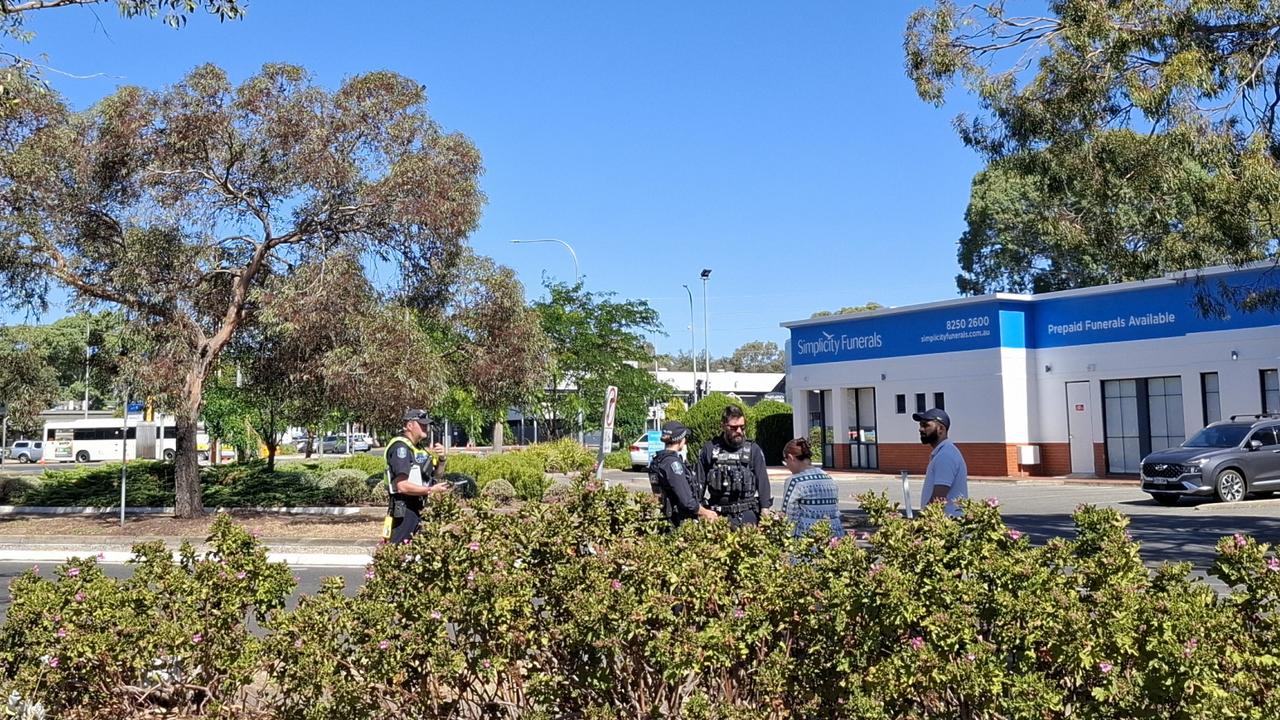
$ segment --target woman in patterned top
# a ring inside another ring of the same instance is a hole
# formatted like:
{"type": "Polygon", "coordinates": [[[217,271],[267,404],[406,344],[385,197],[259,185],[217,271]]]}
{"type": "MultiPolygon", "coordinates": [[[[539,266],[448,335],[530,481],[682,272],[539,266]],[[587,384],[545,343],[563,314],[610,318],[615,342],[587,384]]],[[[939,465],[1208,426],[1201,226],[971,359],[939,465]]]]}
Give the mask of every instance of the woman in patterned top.
{"type": "Polygon", "coordinates": [[[843,536],[844,532],[838,509],[838,492],[833,479],[820,468],[812,465],[812,450],[809,441],[804,438],[797,438],[788,442],[784,448],[783,463],[792,475],[786,482],[782,504],[786,518],[795,525],[793,533],[797,537],[807,534],[813,525],[823,521],[827,522],[834,537],[843,536]]]}

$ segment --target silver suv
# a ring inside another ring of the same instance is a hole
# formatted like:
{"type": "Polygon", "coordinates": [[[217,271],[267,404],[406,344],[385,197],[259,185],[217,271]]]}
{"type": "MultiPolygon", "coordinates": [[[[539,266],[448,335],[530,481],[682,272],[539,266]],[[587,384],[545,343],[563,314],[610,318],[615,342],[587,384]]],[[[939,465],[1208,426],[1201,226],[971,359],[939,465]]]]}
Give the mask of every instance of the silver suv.
{"type": "Polygon", "coordinates": [[[1280,490],[1280,414],[1234,415],[1230,419],[1210,424],[1180,446],[1151,453],[1142,461],[1141,486],[1158,504],[1174,505],[1182,495],[1213,496],[1224,502],[1234,502],[1243,499],[1249,492],[1267,492],[1280,490]]]}

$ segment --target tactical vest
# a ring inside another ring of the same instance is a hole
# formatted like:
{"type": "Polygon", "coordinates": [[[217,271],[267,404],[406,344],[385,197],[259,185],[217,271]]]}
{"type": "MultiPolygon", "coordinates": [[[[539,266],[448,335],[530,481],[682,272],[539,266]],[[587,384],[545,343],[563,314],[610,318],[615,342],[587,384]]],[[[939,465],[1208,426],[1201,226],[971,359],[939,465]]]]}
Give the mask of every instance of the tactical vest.
{"type": "Polygon", "coordinates": [[[711,466],[707,479],[707,488],[717,502],[733,502],[756,497],[758,491],[751,463],[753,444],[749,441],[744,441],[741,447],[735,451],[724,447],[717,443],[712,443],[711,466]]]}

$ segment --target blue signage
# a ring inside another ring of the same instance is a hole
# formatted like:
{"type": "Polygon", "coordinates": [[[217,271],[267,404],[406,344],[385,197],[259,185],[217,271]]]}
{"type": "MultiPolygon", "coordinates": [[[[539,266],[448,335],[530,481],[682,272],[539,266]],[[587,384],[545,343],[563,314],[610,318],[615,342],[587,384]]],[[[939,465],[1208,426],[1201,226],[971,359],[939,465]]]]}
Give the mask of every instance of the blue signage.
{"type": "MultiPolygon", "coordinates": [[[[1047,348],[1184,336],[1193,333],[1274,326],[1280,326],[1280,312],[1269,310],[1244,312],[1231,308],[1226,317],[1206,317],[1199,312],[1195,303],[1197,288],[1193,281],[1176,282],[1159,280],[1105,292],[1059,297],[990,300],[836,320],[832,322],[791,328],[791,365],[802,365],[998,348],[1047,348]]],[[[1280,271],[1250,270],[1209,276],[1207,290],[1216,294],[1214,284],[1220,279],[1232,285],[1275,286],[1280,271]]]]}
{"type": "Polygon", "coordinates": [[[653,457],[665,447],[661,439],[661,430],[651,430],[646,431],[646,449],[650,461],[652,461],[653,457]]]}
{"type": "Polygon", "coordinates": [[[791,345],[791,365],[801,365],[982,349],[998,347],[1000,343],[1000,302],[992,301],[863,318],[851,318],[830,323],[792,328],[791,345]]]}
{"type": "Polygon", "coordinates": [[[135,413],[139,413],[143,412],[146,403],[139,401],[132,401],[127,404],[127,412],[132,414],[135,413]]]}

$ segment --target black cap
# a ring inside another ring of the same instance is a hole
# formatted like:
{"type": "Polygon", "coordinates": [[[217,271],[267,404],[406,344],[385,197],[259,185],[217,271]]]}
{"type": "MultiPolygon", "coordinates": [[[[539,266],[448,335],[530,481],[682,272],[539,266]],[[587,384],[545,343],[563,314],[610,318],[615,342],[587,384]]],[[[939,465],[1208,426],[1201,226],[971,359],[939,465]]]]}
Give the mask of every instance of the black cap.
{"type": "Polygon", "coordinates": [[[661,434],[661,438],[664,443],[674,443],[686,438],[689,434],[689,428],[683,424],[677,421],[669,421],[662,426],[661,434]]]}
{"type": "Polygon", "coordinates": [[[931,408],[922,413],[914,413],[911,418],[917,422],[923,422],[933,420],[940,422],[943,426],[949,429],[950,425],[950,420],[948,414],[943,410],[936,408],[931,408]]]}
{"type": "Polygon", "coordinates": [[[430,419],[428,414],[425,410],[419,409],[407,409],[402,417],[402,421],[405,422],[415,421],[422,425],[430,425],[430,419]]]}

